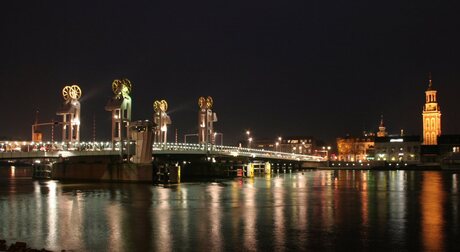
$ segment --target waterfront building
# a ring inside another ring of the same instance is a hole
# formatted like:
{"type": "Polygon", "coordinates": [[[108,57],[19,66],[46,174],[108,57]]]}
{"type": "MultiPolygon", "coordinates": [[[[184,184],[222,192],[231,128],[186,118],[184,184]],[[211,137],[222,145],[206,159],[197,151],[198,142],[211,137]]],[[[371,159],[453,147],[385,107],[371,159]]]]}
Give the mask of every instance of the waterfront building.
{"type": "MultiPolygon", "coordinates": [[[[253,144],[254,148],[268,150],[275,150],[276,145],[276,141],[271,139],[256,139],[253,144]]],[[[243,143],[239,144],[242,146],[243,146],[243,143]]]]}
{"type": "Polygon", "coordinates": [[[442,135],[438,137],[437,142],[438,140],[438,145],[439,151],[441,155],[444,155],[452,153],[460,153],[460,135],[442,135]]]}
{"type": "Polygon", "coordinates": [[[396,162],[404,162],[411,163],[415,164],[420,162],[420,136],[411,136],[391,135],[393,136],[379,137],[375,138],[375,160],[379,161],[396,162]]]}
{"type": "Polygon", "coordinates": [[[437,102],[437,92],[432,86],[432,80],[430,75],[428,88],[425,92],[426,96],[426,102],[423,108],[422,116],[423,118],[423,145],[437,145],[437,137],[441,135],[441,115],[440,106],[437,102]]]}
{"type": "Polygon", "coordinates": [[[457,168],[457,170],[460,166],[460,135],[442,135],[438,137],[438,147],[440,159],[440,162],[441,166],[448,168],[457,168]]]}
{"type": "Polygon", "coordinates": [[[279,150],[283,152],[290,152],[300,154],[313,154],[314,151],[313,151],[316,147],[316,142],[314,138],[309,136],[289,136],[284,139],[281,140],[279,146],[279,150]]]}
{"type": "Polygon", "coordinates": [[[254,140],[253,145],[255,148],[269,150],[294,153],[299,154],[313,154],[316,147],[316,142],[314,138],[310,136],[289,136],[281,139],[282,140],[276,139],[264,139],[254,140]]]}
{"type": "Polygon", "coordinates": [[[348,136],[340,138],[337,138],[338,161],[362,162],[372,160],[374,155],[373,156],[374,150],[374,143],[375,135],[372,133],[364,133],[362,137],[354,137],[348,136]]]}

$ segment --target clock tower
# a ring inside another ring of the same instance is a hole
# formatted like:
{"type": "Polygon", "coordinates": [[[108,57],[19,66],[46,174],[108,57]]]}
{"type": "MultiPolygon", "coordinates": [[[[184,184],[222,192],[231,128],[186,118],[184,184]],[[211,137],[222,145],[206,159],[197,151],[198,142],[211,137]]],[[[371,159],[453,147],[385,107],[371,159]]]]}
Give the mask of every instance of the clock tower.
{"type": "Polygon", "coordinates": [[[423,118],[423,145],[437,145],[437,137],[441,135],[441,115],[440,106],[438,105],[436,95],[437,91],[433,89],[432,84],[431,75],[430,73],[429,84],[428,88],[425,92],[426,96],[426,102],[423,108],[422,116],[423,118]]]}

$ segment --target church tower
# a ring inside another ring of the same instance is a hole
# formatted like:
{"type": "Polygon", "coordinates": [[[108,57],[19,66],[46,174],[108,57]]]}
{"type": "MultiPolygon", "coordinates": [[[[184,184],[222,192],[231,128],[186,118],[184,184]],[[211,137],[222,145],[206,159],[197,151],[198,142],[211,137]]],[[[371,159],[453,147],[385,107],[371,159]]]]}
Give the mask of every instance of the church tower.
{"type": "Polygon", "coordinates": [[[422,117],[423,115],[423,145],[437,145],[437,137],[441,135],[441,115],[440,106],[438,105],[436,95],[437,91],[433,89],[432,84],[431,75],[430,73],[429,80],[429,84],[428,88],[425,92],[426,96],[426,102],[423,108],[422,117]]]}
{"type": "Polygon", "coordinates": [[[380,124],[378,128],[379,128],[379,131],[377,133],[377,137],[386,137],[388,135],[386,131],[386,127],[384,126],[383,115],[381,115],[381,119],[380,124]]]}

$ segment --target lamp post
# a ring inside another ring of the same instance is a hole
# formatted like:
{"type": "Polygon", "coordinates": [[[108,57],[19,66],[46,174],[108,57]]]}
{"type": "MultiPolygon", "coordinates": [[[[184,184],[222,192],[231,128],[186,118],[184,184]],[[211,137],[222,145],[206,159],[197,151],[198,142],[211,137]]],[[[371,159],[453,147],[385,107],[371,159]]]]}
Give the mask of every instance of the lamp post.
{"type": "Polygon", "coordinates": [[[279,136],[277,139],[279,140],[275,143],[278,143],[276,144],[278,148],[279,145],[278,151],[282,152],[281,151],[281,146],[280,146],[282,142],[282,137],[279,136]]]}
{"type": "Polygon", "coordinates": [[[329,146],[323,146],[322,148],[326,153],[326,158],[327,166],[329,166],[329,154],[328,156],[329,150],[332,148],[329,146]]]}
{"type": "Polygon", "coordinates": [[[279,142],[276,142],[275,144],[276,148],[275,146],[275,151],[278,151],[279,142]]]}
{"type": "Polygon", "coordinates": [[[247,130],[246,133],[248,140],[247,148],[250,148],[251,143],[253,139],[250,135],[251,134],[250,130],[247,130]]]}

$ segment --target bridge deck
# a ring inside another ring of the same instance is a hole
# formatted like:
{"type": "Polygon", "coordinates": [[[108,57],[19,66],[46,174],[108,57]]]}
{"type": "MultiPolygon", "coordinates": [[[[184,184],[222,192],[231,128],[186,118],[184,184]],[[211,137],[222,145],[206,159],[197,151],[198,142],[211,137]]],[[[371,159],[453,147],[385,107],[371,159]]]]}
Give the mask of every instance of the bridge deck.
{"type": "MultiPolygon", "coordinates": [[[[245,148],[229,146],[195,144],[179,143],[167,143],[165,144],[153,144],[152,148],[153,154],[182,155],[214,155],[240,157],[258,158],[297,161],[308,161],[319,162],[324,161],[324,157],[316,156],[290,153],[271,151],[260,149],[245,148]]],[[[85,150],[77,150],[85,148],[78,148],[77,146],[76,150],[44,151],[0,151],[0,159],[20,159],[43,158],[53,158],[79,156],[115,156],[120,155],[120,150],[96,150],[92,148],[88,148],[85,150]]],[[[87,143],[84,144],[87,148],[87,143]]]]}

